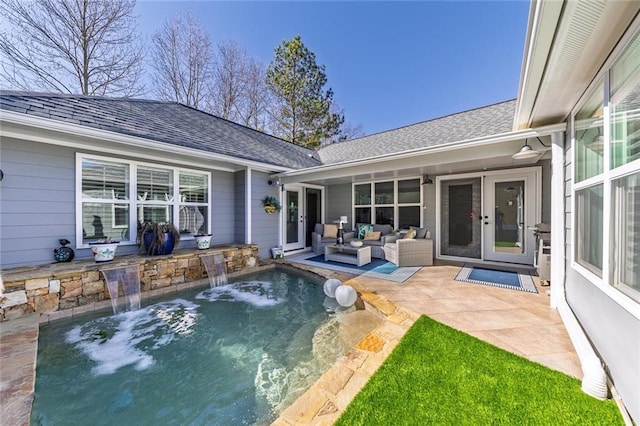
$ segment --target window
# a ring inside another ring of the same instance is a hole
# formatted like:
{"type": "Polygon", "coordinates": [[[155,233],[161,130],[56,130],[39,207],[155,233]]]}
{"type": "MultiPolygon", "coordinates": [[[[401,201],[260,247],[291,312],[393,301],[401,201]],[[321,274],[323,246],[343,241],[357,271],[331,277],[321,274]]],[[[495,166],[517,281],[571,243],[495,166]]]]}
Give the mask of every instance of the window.
{"type": "Polygon", "coordinates": [[[401,228],[406,229],[410,226],[419,227],[421,223],[421,193],[420,178],[354,184],[353,188],[354,210],[355,223],[391,224],[395,228],[401,228]]]}
{"type": "Polygon", "coordinates": [[[135,242],[137,223],[143,221],[176,223],[181,232],[197,234],[209,232],[209,173],[141,163],[137,162],[84,155],[78,155],[79,185],[79,222],[81,229],[78,233],[77,245],[81,246],[97,239],[111,238],[115,240],[135,242]]]}
{"type": "Polygon", "coordinates": [[[626,304],[620,292],[640,303],[640,34],[636,34],[614,63],[594,85],[582,105],[572,116],[574,151],[574,180],[573,184],[574,214],[574,247],[573,257],[577,269],[606,291],[612,288],[620,291],[609,293],[626,304]]]}

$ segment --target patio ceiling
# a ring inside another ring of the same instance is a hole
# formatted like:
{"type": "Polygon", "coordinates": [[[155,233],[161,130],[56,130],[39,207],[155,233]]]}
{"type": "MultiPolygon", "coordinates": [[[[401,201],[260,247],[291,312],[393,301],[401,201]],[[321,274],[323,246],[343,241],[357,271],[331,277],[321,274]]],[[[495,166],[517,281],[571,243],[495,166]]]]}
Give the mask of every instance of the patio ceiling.
{"type": "Polygon", "coordinates": [[[534,165],[542,159],[551,158],[550,148],[551,144],[550,133],[564,131],[565,126],[562,124],[534,130],[530,129],[447,145],[415,150],[355,161],[350,161],[277,174],[282,183],[303,183],[321,185],[327,185],[422,175],[447,175],[482,170],[491,170],[534,165]],[[525,160],[514,160],[511,156],[521,148],[526,140],[537,151],[541,153],[538,157],[525,160]],[[540,137],[546,147],[539,143],[535,136],[540,137]]]}

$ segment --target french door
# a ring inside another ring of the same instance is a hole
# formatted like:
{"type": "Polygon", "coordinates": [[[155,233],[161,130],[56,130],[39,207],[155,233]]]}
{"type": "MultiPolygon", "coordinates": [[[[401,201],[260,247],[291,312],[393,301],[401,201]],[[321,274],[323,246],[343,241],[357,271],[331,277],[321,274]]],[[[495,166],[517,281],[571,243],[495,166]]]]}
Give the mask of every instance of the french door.
{"type": "Polygon", "coordinates": [[[453,258],[527,264],[533,264],[535,248],[535,239],[530,228],[540,221],[541,202],[540,177],[540,168],[523,169],[454,176],[438,180],[438,242],[438,256],[445,258],[453,258]]]}
{"type": "Polygon", "coordinates": [[[535,238],[531,229],[536,223],[536,197],[535,173],[502,175],[487,176],[484,181],[485,197],[482,222],[484,239],[484,260],[528,264],[533,264],[535,248],[535,238]]]}
{"type": "Polygon", "coordinates": [[[304,228],[304,212],[303,187],[289,186],[284,190],[284,194],[283,218],[282,216],[284,235],[283,247],[284,251],[300,249],[305,248],[304,228]]]}

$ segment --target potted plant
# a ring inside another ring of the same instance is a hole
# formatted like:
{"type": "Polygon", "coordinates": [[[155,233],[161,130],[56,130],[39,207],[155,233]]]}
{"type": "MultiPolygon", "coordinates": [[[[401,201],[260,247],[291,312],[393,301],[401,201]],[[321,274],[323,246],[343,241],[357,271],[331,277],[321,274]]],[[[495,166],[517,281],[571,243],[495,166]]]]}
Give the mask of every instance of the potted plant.
{"type": "Polygon", "coordinates": [[[212,240],[212,234],[196,234],[194,236],[196,243],[198,249],[201,250],[210,248],[211,238],[212,240]]]}
{"type": "Polygon", "coordinates": [[[275,197],[271,196],[266,196],[262,201],[263,207],[266,213],[268,214],[272,214],[276,212],[281,210],[281,206],[279,202],[275,197]]]}
{"type": "Polygon", "coordinates": [[[97,240],[98,241],[88,243],[91,249],[96,262],[107,262],[113,260],[118,246],[120,241],[113,241],[110,236],[105,239],[97,240]]]}
{"type": "Polygon", "coordinates": [[[164,222],[159,222],[155,223],[149,222],[143,222],[138,224],[137,238],[136,240],[140,251],[149,255],[167,255],[171,253],[180,240],[180,232],[172,223],[164,222]]]}

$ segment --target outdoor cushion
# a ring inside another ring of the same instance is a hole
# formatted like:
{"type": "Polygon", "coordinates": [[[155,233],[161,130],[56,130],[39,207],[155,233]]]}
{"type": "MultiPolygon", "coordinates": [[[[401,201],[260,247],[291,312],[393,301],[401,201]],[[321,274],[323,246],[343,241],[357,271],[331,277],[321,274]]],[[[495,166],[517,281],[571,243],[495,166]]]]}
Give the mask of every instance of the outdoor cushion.
{"type": "Polygon", "coordinates": [[[364,239],[366,231],[372,231],[374,230],[373,225],[369,224],[357,224],[357,238],[362,239],[364,239]]]}
{"type": "Polygon", "coordinates": [[[326,224],[325,223],[324,228],[323,238],[337,238],[338,230],[338,226],[334,224],[326,224]]]}
{"type": "Polygon", "coordinates": [[[412,228],[410,230],[406,232],[402,238],[405,239],[414,239],[416,236],[416,230],[412,228]]]}
{"type": "Polygon", "coordinates": [[[387,224],[374,224],[373,227],[373,231],[380,231],[382,236],[387,235],[393,233],[393,228],[391,225],[387,224]]]}
{"type": "Polygon", "coordinates": [[[375,241],[380,240],[381,233],[379,232],[381,231],[366,231],[364,236],[364,240],[371,240],[375,241]]]}
{"type": "Polygon", "coordinates": [[[427,228],[412,227],[410,228],[416,231],[415,239],[422,239],[426,238],[427,228]]]}
{"type": "Polygon", "coordinates": [[[323,224],[319,223],[316,223],[315,225],[314,232],[320,235],[322,235],[324,230],[324,228],[323,224]]]}

